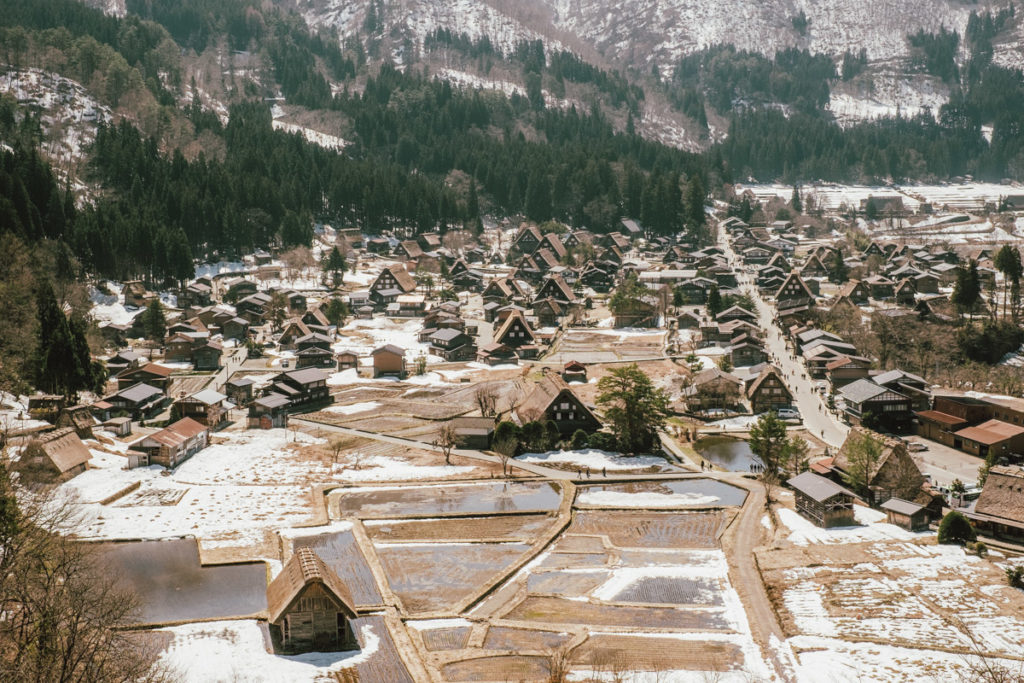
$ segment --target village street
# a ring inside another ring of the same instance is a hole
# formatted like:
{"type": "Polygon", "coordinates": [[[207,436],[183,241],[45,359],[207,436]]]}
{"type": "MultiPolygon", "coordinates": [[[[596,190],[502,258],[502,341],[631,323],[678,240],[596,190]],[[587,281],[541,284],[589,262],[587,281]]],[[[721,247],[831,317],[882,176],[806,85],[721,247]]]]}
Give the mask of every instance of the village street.
{"type": "Polygon", "coordinates": [[[775,324],[773,307],[759,293],[751,275],[745,271],[743,265],[729,244],[727,233],[721,230],[718,241],[739,280],[742,291],[750,295],[757,304],[759,321],[766,337],[765,341],[773,363],[780,368],[794,397],[794,402],[800,412],[804,425],[810,433],[826,442],[830,447],[839,448],[845,439],[849,429],[827,410],[823,396],[816,392],[812,380],[807,376],[805,367],[792,355],[780,328],[775,324]]]}

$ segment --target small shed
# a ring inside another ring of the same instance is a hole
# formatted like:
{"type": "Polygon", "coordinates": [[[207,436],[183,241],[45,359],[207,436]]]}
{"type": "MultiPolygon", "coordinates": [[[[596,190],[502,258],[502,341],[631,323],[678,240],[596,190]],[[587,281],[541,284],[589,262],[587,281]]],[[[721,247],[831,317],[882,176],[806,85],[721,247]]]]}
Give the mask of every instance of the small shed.
{"type": "Polygon", "coordinates": [[[457,417],[452,419],[459,447],[472,449],[485,450],[490,448],[495,426],[495,418],[483,417],[457,417]]]}
{"type": "Polygon", "coordinates": [[[375,378],[384,375],[395,375],[402,379],[406,377],[405,350],[392,344],[387,344],[374,350],[372,354],[374,371],[373,374],[375,378]]]}
{"type": "Polygon", "coordinates": [[[826,478],[812,472],[805,472],[788,480],[787,484],[794,490],[797,512],[817,525],[824,528],[839,526],[851,526],[855,524],[854,511],[854,500],[857,496],[853,492],[826,478]]]}
{"type": "Polygon", "coordinates": [[[927,507],[895,497],[888,500],[879,507],[886,512],[888,522],[910,531],[927,530],[930,516],[927,507]]]}
{"type": "Polygon", "coordinates": [[[299,547],[267,589],[269,623],[279,629],[283,648],[288,652],[353,650],[359,647],[351,626],[351,620],[356,616],[351,593],[336,574],[309,547],[299,547]]]}

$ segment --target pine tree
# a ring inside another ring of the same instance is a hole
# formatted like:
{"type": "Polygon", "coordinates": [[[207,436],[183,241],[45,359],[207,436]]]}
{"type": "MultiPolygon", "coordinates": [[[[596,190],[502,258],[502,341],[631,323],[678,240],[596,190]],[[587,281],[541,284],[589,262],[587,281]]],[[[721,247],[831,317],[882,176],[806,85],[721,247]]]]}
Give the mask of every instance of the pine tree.
{"type": "Polygon", "coordinates": [[[801,198],[798,185],[794,185],[793,189],[790,203],[792,208],[797,214],[801,214],[803,211],[801,198]]]}
{"type": "Polygon", "coordinates": [[[47,283],[42,285],[37,297],[38,337],[36,368],[36,386],[45,392],[64,395],[70,395],[79,388],[80,372],[71,333],[67,319],[58,305],[51,286],[47,283]]]}
{"type": "Polygon", "coordinates": [[[610,423],[619,448],[622,452],[634,454],[648,452],[657,444],[658,432],[664,425],[669,413],[669,397],[663,390],[656,388],[650,378],[635,364],[610,370],[609,374],[599,380],[597,403],[606,407],[605,418],[610,423]]]}
{"type": "Polygon", "coordinates": [[[831,260],[830,278],[833,283],[842,284],[848,280],[849,276],[849,268],[840,249],[836,249],[831,260]]]}
{"type": "Polygon", "coordinates": [[[550,188],[550,180],[542,170],[535,169],[531,174],[528,180],[524,211],[527,217],[538,222],[546,221],[552,218],[552,204],[550,188]]]}
{"type": "Polygon", "coordinates": [[[166,330],[166,320],[162,305],[159,300],[154,299],[142,314],[142,324],[144,332],[147,338],[156,341],[163,340],[166,330]]]}
{"type": "Polygon", "coordinates": [[[724,306],[722,297],[717,286],[713,286],[709,293],[706,307],[709,314],[714,318],[723,310],[724,306]]]}

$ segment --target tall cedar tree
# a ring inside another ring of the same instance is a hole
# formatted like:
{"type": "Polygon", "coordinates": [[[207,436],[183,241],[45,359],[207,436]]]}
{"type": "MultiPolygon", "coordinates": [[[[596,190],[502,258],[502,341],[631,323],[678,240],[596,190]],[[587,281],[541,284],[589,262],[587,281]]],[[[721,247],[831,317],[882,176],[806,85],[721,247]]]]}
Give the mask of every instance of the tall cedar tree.
{"type": "Polygon", "coordinates": [[[1010,245],[1003,245],[996,254],[994,261],[995,268],[1004,276],[1003,295],[1003,317],[1006,318],[1009,296],[1009,289],[1012,282],[1014,290],[1019,289],[1021,277],[1024,273],[1019,251],[1010,245]]]}
{"type": "Polygon", "coordinates": [[[35,385],[42,391],[73,397],[78,390],[93,388],[93,369],[85,336],[84,322],[70,323],[59,307],[52,288],[47,282],[40,286],[37,301],[38,337],[35,366],[35,385]]]}
{"type": "Polygon", "coordinates": [[[838,284],[844,284],[849,278],[849,268],[840,249],[836,249],[831,259],[830,277],[831,282],[838,284]]]}
{"type": "Polygon", "coordinates": [[[142,314],[142,324],[144,332],[147,338],[155,341],[163,340],[166,330],[166,319],[161,302],[158,300],[153,300],[142,314]]]}
{"type": "Polygon", "coordinates": [[[669,413],[669,398],[665,391],[654,386],[650,378],[635,364],[614,369],[599,380],[597,403],[605,408],[605,419],[610,422],[619,449],[623,452],[632,454],[650,452],[658,441],[658,432],[664,425],[669,413]]]}
{"type": "Polygon", "coordinates": [[[750,431],[749,445],[752,453],[757,456],[767,472],[774,474],[785,466],[785,457],[787,449],[787,437],[786,426],[773,411],[761,415],[750,431]]]}
{"type": "Polygon", "coordinates": [[[966,267],[962,265],[956,269],[956,278],[951,296],[951,302],[956,306],[958,311],[961,315],[966,311],[973,322],[973,314],[981,299],[981,284],[977,261],[972,258],[966,267]]]}

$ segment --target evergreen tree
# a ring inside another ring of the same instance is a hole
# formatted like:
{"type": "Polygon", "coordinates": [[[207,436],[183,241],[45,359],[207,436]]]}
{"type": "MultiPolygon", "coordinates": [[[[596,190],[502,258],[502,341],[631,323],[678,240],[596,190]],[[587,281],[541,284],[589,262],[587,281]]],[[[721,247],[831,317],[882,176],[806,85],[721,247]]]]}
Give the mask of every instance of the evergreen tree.
{"type": "Polygon", "coordinates": [[[802,203],[798,185],[794,185],[792,193],[790,205],[797,215],[803,213],[802,203]]]}
{"type": "Polygon", "coordinates": [[[656,388],[650,378],[635,363],[629,366],[612,369],[609,374],[599,380],[597,404],[605,407],[605,419],[610,423],[619,448],[622,452],[634,454],[652,451],[658,441],[658,432],[664,425],[669,413],[669,397],[663,390],[656,388]]]}
{"type": "Polygon", "coordinates": [[[527,186],[524,211],[527,217],[538,222],[546,221],[552,218],[552,203],[550,187],[550,181],[546,174],[540,169],[535,169],[530,175],[527,186]]]}
{"type": "Polygon", "coordinates": [[[787,435],[786,426],[774,412],[767,412],[760,416],[750,431],[749,445],[752,453],[756,455],[765,468],[766,472],[773,475],[784,468],[787,445],[787,435]]]}
{"type": "Polygon", "coordinates": [[[67,319],[59,307],[51,286],[45,282],[40,288],[37,299],[38,336],[35,385],[44,392],[69,396],[79,389],[89,385],[81,383],[82,371],[78,364],[79,358],[67,319]]]}
{"type": "Polygon", "coordinates": [[[146,337],[151,340],[158,341],[163,339],[166,332],[166,319],[161,302],[157,299],[154,299],[142,314],[141,323],[146,337]]]}
{"type": "Polygon", "coordinates": [[[836,249],[831,257],[830,270],[829,274],[831,282],[838,284],[844,284],[849,278],[849,268],[840,249],[836,249]]]}
{"type": "Polygon", "coordinates": [[[719,313],[724,309],[724,304],[718,286],[713,286],[709,292],[706,307],[709,314],[712,318],[716,318],[719,313]]]}
{"type": "Polygon", "coordinates": [[[995,267],[1004,277],[1003,297],[1004,301],[1003,310],[1003,316],[1006,317],[1009,295],[1010,284],[1012,283],[1015,290],[1019,289],[1021,277],[1024,273],[1019,252],[1016,248],[1009,245],[1003,245],[997,253],[994,260],[995,267]]]}
{"type": "Polygon", "coordinates": [[[950,299],[961,315],[966,311],[973,322],[973,313],[981,299],[981,283],[976,260],[971,259],[966,267],[958,266],[953,290],[950,299]]]}
{"type": "Polygon", "coordinates": [[[343,282],[343,277],[344,273],[347,268],[347,262],[337,246],[334,246],[323,261],[322,269],[332,275],[334,286],[337,286],[343,282]]]}
{"type": "Polygon", "coordinates": [[[685,202],[687,224],[693,228],[700,228],[704,226],[706,222],[705,203],[707,193],[703,182],[698,174],[691,174],[687,182],[685,202]]]}

